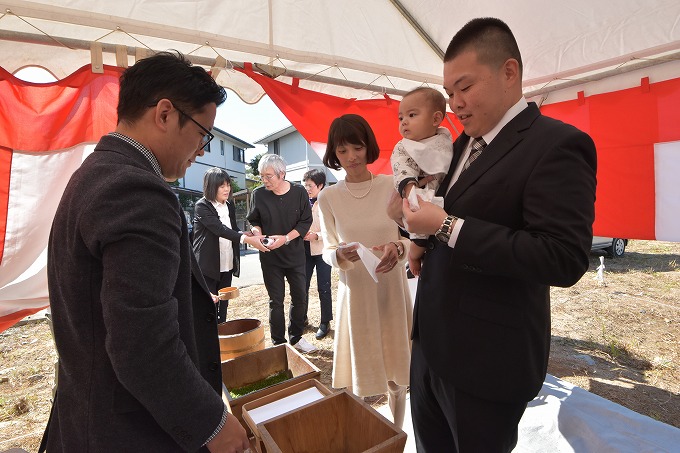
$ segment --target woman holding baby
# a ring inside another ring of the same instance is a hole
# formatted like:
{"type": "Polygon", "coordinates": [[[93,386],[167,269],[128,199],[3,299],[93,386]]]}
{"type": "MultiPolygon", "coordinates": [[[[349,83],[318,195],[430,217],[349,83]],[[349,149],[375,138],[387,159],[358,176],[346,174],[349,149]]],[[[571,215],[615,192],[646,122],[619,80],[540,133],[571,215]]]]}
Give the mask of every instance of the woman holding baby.
{"type": "Polygon", "coordinates": [[[339,270],[332,384],[336,388],[349,387],[356,396],[363,397],[388,393],[388,400],[395,424],[401,428],[403,422],[411,349],[410,333],[412,322],[412,308],[405,267],[409,241],[401,237],[397,225],[386,214],[386,202],[394,190],[392,176],[372,174],[366,166],[378,158],[379,150],[374,134],[365,119],[358,115],[348,114],[335,119],[331,125],[323,162],[329,168],[346,170],[345,180],[323,190],[319,195],[318,200],[324,245],[323,257],[326,262],[339,270]],[[379,261],[375,270],[376,282],[360,259],[360,245],[365,246],[379,261]]]}

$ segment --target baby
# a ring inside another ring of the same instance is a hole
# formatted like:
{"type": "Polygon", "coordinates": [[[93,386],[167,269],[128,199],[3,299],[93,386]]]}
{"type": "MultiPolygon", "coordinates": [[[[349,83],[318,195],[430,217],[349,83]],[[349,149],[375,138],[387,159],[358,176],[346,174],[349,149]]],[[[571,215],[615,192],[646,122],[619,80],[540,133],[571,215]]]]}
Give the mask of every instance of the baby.
{"type": "MultiPolygon", "coordinates": [[[[443,207],[443,198],[433,196],[447,173],[453,156],[452,137],[448,129],[439,126],[445,117],[446,101],[442,93],[430,87],[421,87],[407,93],[402,99],[399,109],[399,128],[403,139],[398,142],[393,151],[391,158],[395,187],[401,196],[408,199],[412,211],[419,210],[417,195],[423,199],[443,207]]],[[[415,276],[420,274],[421,259],[424,254],[427,236],[411,234],[412,244],[409,250],[409,268],[415,276]]],[[[404,225],[407,230],[408,226],[404,221],[404,225]]]]}

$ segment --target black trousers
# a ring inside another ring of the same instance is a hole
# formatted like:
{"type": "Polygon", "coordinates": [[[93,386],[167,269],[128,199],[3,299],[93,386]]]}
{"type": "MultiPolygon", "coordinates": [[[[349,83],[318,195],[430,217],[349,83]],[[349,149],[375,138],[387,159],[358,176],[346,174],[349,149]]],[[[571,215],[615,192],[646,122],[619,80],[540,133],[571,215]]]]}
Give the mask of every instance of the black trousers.
{"type": "MultiPolygon", "coordinates": [[[[451,383],[443,380],[434,374],[426,363],[419,341],[415,339],[412,345],[410,383],[411,407],[416,446],[419,453],[451,452],[462,453],[500,453],[510,452],[517,444],[518,431],[517,427],[526,407],[527,403],[503,403],[486,400],[461,391],[451,383]]],[[[465,364],[451,364],[451,366],[465,366],[465,364]]]]}
{"type": "Polygon", "coordinates": [[[309,299],[309,290],[314,269],[316,268],[317,281],[317,285],[320,303],[321,313],[321,323],[328,323],[333,319],[332,306],[331,281],[331,272],[332,268],[323,260],[321,255],[312,255],[310,254],[306,256],[306,301],[304,313],[304,319],[307,320],[307,315],[309,299]]]}
{"type": "MultiPolygon", "coordinates": [[[[204,277],[209,289],[212,293],[217,295],[219,290],[220,289],[231,286],[233,272],[231,271],[220,273],[220,280],[215,280],[209,277],[205,276],[204,277]]],[[[222,323],[226,321],[226,317],[229,300],[219,300],[217,309],[218,317],[217,323],[222,323]]]]}
{"type": "Polygon", "coordinates": [[[269,296],[269,319],[272,342],[276,345],[286,342],[285,331],[284,299],[285,295],[285,279],[289,282],[291,300],[289,313],[288,336],[291,344],[296,344],[302,336],[306,303],[306,296],[305,285],[306,281],[305,270],[305,264],[290,268],[284,268],[260,262],[263,273],[263,280],[269,296]]]}

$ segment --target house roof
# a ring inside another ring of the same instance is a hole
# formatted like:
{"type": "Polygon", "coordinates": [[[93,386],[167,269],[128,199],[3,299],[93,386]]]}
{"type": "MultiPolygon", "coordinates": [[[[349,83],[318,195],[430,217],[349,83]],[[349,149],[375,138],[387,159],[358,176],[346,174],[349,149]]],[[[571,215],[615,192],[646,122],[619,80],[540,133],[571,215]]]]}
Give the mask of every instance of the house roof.
{"type": "Polygon", "coordinates": [[[296,132],[296,128],[291,125],[278,131],[272,133],[254,142],[257,144],[266,144],[284,136],[288,135],[294,132],[296,132]]]}
{"type": "Polygon", "coordinates": [[[242,140],[235,136],[228,133],[217,127],[213,127],[213,129],[212,130],[217,132],[222,135],[224,135],[235,141],[240,144],[242,144],[244,148],[255,148],[255,146],[249,143],[242,140]]]}

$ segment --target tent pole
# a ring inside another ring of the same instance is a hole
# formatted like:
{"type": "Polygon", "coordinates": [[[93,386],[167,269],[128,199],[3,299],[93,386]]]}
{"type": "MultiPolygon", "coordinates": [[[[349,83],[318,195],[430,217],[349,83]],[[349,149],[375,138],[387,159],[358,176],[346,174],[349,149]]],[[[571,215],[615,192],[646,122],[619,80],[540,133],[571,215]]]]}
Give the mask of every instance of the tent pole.
{"type": "Polygon", "coordinates": [[[526,99],[550,93],[556,91],[584,84],[589,82],[598,81],[610,77],[670,62],[680,60],[680,52],[676,52],[653,59],[641,59],[634,63],[627,64],[614,69],[597,73],[590,76],[585,76],[574,79],[567,80],[561,79],[555,79],[561,82],[558,84],[552,85],[524,93],[526,99]]]}
{"type": "MultiPolygon", "coordinates": [[[[288,77],[350,88],[389,94],[402,97],[409,91],[375,85],[318,75],[282,68],[275,68],[280,70],[282,74],[288,77]]],[[[54,38],[46,35],[0,30],[0,40],[42,45],[49,45],[59,47],[65,46],[74,50],[90,50],[91,41],[60,37],[54,38]]],[[[215,58],[190,55],[184,55],[192,64],[208,67],[214,66],[215,58]]],[[[103,52],[115,54],[117,44],[101,43],[103,52]]],[[[253,71],[271,77],[270,73],[253,64],[253,71]]],[[[127,55],[136,56],[136,47],[127,46],[127,55]]],[[[244,68],[244,63],[230,60],[235,67],[244,68]]]]}
{"type": "Polygon", "coordinates": [[[399,0],[389,0],[393,5],[415,30],[428,45],[439,57],[443,62],[445,54],[443,51],[427,32],[423,29],[419,22],[414,18],[402,4],[399,0]]]}
{"type": "MultiPolygon", "coordinates": [[[[608,71],[564,81],[524,93],[525,98],[531,98],[567,88],[625,73],[654,66],[676,60],[680,60],[680,51],[654,59],[641,59],[637,62],[628,64],[608,71]]],[[[63,46],[73,49],[90,51],[91,41],[68,38],[54,38],[44,35],[0,30],[0,40],[62,47],[63,46]]],[[[398,96],[406,95],[407,91],[393,88],[357,82],[301,72],[282,68],[275,68],[281,70],[285,76],[327,84],[383,93],[398,96]]],[[[194,64],[209,67],[214,66],[215,58],[187,55],[187,59],[194,64]]],[[[101,43],[103,52],[116,54],[116,44],[101,43]]],[[[272,77],[254,63],[253,70],[261,74],[272,77]]],[[[136,55],[136,48],[127,46],[127,54],[132,56],[136,55]]],[[[243,69],[245,63],[241,62],[231,61],[233,65],[243,69]]]]}

